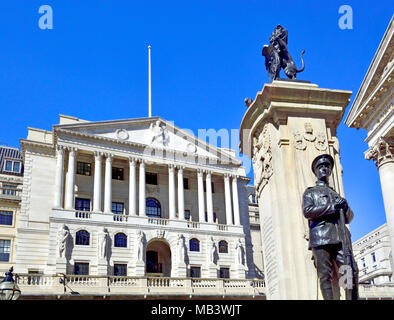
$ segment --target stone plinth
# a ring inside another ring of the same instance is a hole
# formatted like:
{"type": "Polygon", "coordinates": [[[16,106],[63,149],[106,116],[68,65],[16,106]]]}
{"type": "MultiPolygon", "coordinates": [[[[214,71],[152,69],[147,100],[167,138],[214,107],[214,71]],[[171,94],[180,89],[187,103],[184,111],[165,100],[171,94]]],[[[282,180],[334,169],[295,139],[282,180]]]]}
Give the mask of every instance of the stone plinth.
{"type": "Polygon", "coordinates": [[[318,154],[329,153],[334,157],[335,164],[329,185],[343,196],[342,169],[339,158],[339,144],[335,133],[349,100],[351,91],[323,89],[314,84],[292,81],[275,81],[271,84],[265,84],[262,91],[258,92],[255,99],[248,109],[241,123],[241,152],[249,156],[253,161],[256,191],[258,198],[261,221],[265,276],[268,299],[317,299],[319,291],[316,270],[311,259],[311,252],[308,248],[309,227],[302,211],[302,196],[305,189],[315,184],[315,178],[311,170],[311,162],[318,154]]]}
{"type": "Polygon", "coordinates": [[[56,274],[67,274],[67,261],[65,257],[61,258],[57,258],[56,261],[56,274]]]}
{"type": "Polygon", "coordinates": [[[145,274],[145,263],[142,261],[138,261],[136,262],[135,271],[135,276],[144,276],[145,274]]]}
{"type": "Polygon", "coordinates": [[[108,264],[107,260],[103,259],[98,259],[98,263],[97,268],[98,275],[108,275],[108,264]]]}

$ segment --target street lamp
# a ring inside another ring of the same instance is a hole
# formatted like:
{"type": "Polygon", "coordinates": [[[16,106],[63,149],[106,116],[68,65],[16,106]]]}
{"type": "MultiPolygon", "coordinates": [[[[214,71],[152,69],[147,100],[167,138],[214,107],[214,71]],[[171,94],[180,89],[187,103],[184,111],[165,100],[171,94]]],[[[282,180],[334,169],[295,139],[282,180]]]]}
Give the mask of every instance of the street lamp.
{"type": "Polygon", "coordinates": [[[9,271],[5,273],[6,277],[0,283],[0,300],[17,300],[20,296],[21,292],[18,286],[14,281],[13,276],[13,267],[11,267],[9,271]]]}

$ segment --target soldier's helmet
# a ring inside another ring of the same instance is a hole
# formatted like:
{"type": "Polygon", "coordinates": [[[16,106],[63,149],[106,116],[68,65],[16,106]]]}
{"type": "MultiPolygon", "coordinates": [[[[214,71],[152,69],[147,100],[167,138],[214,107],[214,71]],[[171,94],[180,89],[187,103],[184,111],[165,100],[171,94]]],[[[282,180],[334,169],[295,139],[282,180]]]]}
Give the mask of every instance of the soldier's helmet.
{"type": "Polygon", "coordinates": [[[323,154],[318,156],[313,160],[311,168],[314,174],[316,174],[316,170],[318,166],[319,165],[323,163],[328,163],[332,169],[334,165],[334,160],[331,155],[327,154],[323,154]]]}

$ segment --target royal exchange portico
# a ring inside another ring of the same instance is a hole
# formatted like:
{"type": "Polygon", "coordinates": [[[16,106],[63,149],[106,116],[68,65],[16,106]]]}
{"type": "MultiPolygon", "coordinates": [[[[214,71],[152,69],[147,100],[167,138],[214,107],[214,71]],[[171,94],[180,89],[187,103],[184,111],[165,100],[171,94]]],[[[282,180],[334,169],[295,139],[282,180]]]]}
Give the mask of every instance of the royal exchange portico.
{"type": "Polygon", "coordinates": [[[28,137],[21,140],[25,169],[20,220],[18,231],[15,271],[20,275],[39,274],[41,278],[65,274],[71,279],[82,276],[86,279],[109,276],[137,277],[154,276],[182,279],[237,279],[254,278],[252,246],[245,234],[249,229],[248,199],[246,185],[249,181],[243,169],[231,150],[213,147],[160,118],[149,118],[94,122],[90,122],[67,116],[60,116],[60,121],[51,131],[29,128],[28,137]]]}

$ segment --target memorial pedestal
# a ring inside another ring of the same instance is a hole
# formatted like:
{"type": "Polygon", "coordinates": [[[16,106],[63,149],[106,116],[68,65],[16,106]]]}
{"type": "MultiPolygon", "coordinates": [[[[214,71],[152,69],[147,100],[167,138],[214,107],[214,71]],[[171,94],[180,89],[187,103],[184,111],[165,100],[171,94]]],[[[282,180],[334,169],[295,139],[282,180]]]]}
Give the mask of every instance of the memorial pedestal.
{"type": "Polygon", "coordinates": [[[308,248],[309,227],[302,210],[302,197],[306,188],[315,185],[315,178],[311,169],[311,163],[318,154],[329,153],[334,159],[335,163],[329,184],[343,197],[342,172],[339,156],[339,144],[336,135],[336,130],[349,103],[350,91],[323,89],[314,84],[295,81],[273,81],[273,84],[265,84],[262,91],[258,92],[254,100],[247,109],[241,124],[241,152],[249,156],[253,161],[256,192],[258,199],[261,222],[265,277],[268,299],[318,299],[318,282],[316,270],[311,259],[311,252],[308,248]]]}
{"type": "Polygon", "coordinates": [[[136,262],[135,271],[135,276],[145,276],[145,263],[142,261],[138,261],[136,262]]]}
{"type": "Polygon", "coordinates": [[[67,261],[65,257],[61,258],[57,258],[56,261],[56,274],[67,274],[67,261]]]}
{"type": "Polygon", "coordinates": [[[98,262],[97,271],[98,275],[103,275],[107,276],[108,274],[108,264],[107,260],[103,259],[99,259],[98,262]]]}

